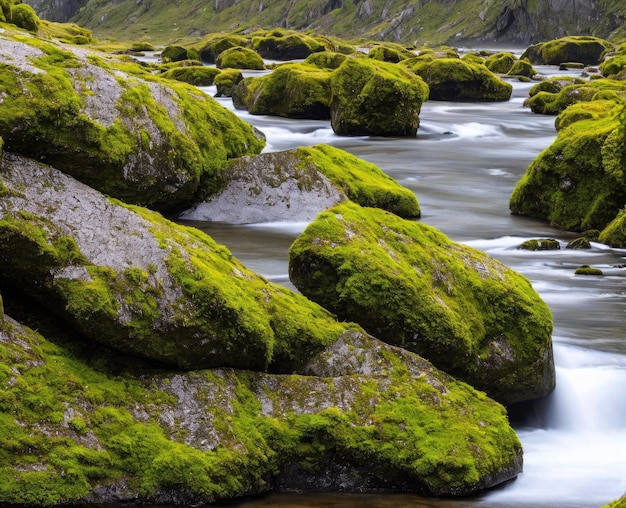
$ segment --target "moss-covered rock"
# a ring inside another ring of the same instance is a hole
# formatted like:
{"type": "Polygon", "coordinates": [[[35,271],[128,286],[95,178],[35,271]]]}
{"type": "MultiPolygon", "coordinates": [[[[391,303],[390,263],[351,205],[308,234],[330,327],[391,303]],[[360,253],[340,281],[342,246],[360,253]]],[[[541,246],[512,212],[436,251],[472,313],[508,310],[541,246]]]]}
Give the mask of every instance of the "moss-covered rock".
{"type": "Polygon", "coordinates": [[[538,251],[549,250],[560,250],[560,245],[557,239],[531,239],[523,242],[518,248],[522,250],[538,251]]]}
{"type": "Polygon", "coordinates": [[[144,209],[124,207],[56,170],[5,152],[0,178],[7,190],[0,198],[0,241],[1,275],[10,280],[91,340],[131,353],[182,368],[229,366],[262,370],[267,368],[291,371],[340,335],[349,325],[336,323],[328,313],[306,299],[268,281],[246,269],[224,248],[197,230],[175,225],[144,209]]]}
{"type": "Polygon", "coordinates": [[[168,70],[161,74],[161,77],[187,83],[196,86],[208,86],[213,85],[215,77],[220,73],[219,69],[211,67],[203,66],[193,66],[175,67],[168,70]]]}
{"type": "Polygon", "coordinates": [[[39,29],[40,25],[40,21],[34,9],[29,4],[17,3],[11,6],[11,22],[17,26],[26,30],[36,33],[39,29]]]}
{"type": "Polygon", "coordinates": [[[378,60],[393,63],[397,63],[408,58],[412,58],[417,55],[413,52],[401,47],[380,44],[382,45],[377,45],[369,49],[368,57],[378,60]]]}
{"type": "Polygon", "coordinates": [[[599,69],[603,76],[618,79],[623,79],[626,75],[626,43],[623,43],[618,49],[616,53],[609,56],[601,63],[599,69]]]}
{"type": "Polygon", "coordinates": [[[592,276],[602,276],[603,274],[602,270],[601,270],[597,268],[591,267],[588,265],[582,265],[575,270],[575,275],[592,276]]]}
{"type": "Polygon", "coordinates": [[[165,47],[161,53],[161,58],[164,63],[171,62],[175,62],[184,60],[191,59],[199,60],[199,55],[197,51],[178,45],[170,45],[165,47]]]}
{"type": "Polygon", "coordinates": [[[324,51],[322,52],[313,53],[304,60],[305,64],[314,66],[323,69],[328,69],[333,70],[339,67],[344,62],[347,57],[347,54],[330,51],[324,51]]]}
{"type": "Polygon", "coordinates": [[[215,77],[214,82],[217,88],[216,97],[232,97],[235,87],[244,79],[240,70],[236,69],[222,69],[220,73],[215,77]]]}
{"type": "Polygon", "coordinates": [[[286,151],[262,154],[255,157],[245,157],[232,160],[223,174],[224,183],[218,193],[184,213],[181,217],[186,219],[215,221],[233,223],[247,223],[281,221],[311,221],[321,211],[348,199],[365,206],[382,208],[403,217],[419,217],[420,211],[416,197],[410,189],[403,188],[376,166],[339,149],[326,145],[311,146],[286,151]]]}
{"type": "Polygon", "coordinates": [[[262,58],[257,52],[251,49],[242,47],[234,47],[225,50],[218,55],[216,59],[216,66],[219,68],[230,68],[241,69],[262,70],[266,68],[262,58]]]}
{"type": "Polygon", "coordinates": [[[457,58],[443,58],[430,61],[418,62],[410,68],[427,83],[430,88],[430,100],[457,101],[504,101],[510,98],[512,91],[512,85],[503,81],[482,65],[475,65],[457,58]]]}
{"type": "Polygon", "coordinates": [[[233,91],[233,102],[236,108],[246,109],[252,114],[259,114],[279,116],[292,118],[325,119],[330,119],[331,81],[331,72],[317,67],[303,64],[284,64],[266,76],[245,78],[233,91]]]}
{"type": "Polygon", "coordinates": [[[313,53],[323,51],[326,47],[314,38],[305,34],[293,31],[277,29],[271,31],[253,35],[251,45],[254,50],[260,54],[263,58],[268,59],[284,61],[298,59],[303,59],[313,53]]]}
{"type": "Polygon", "coordinates": [[[497,400],[509,403],[545,396],[554,388],[554,370],[551,341],[552,322],[551,313],[527,279],[481,252],[452,242],[437,230],[419,223],[404,220],[381,210],[362,208],[352,203],[345,203],[321,214],[291,246],[289,258],[290,279],[302,293],[338,315],[340,319],[353,320],[381,339],[419,353],[440,368],[484,391],[497,400]]]}
{"type": "Polygon", "coordinates": [[[513,213],[547,219],[554,225],[567,230],[582,231],[593,229],[604,229],[616,216],[626,201],[626,181],[623,174],[626,163],[626,146],[624,134],[623,106],[612,101],[595,101],[572,105],[559,115],[556,124],[559,129],[556,140],[533,161],[512,193],[510,206],[513,213]]]}
{"type": "Polygon", "coordinates": [[[217,57],[225,50],[236,47],[248,47],[250,44],[250,40],[240,35],[234,35],[221,36],[212,36],[207,40],[203,41],[198,51],[202,61],[212,64],[216,62],[217,57]]]}
{"type": "Polygon", "coordinates": [[[492,55],[490,55],[484,60],[484,64],[491,72],[499,74],[507,74],[518,60],[518,59],[513,53],[509,52],[499,52],[492,55]]]}
{"type": "Polygon", "coordinates": [[[532,64],[559,65],[564,62],[578,62],[587,65],[596,65],[600,63],[600,58],[607,49],[612,49],[613,45],[609,42],[600,38],[588,36],[569,36],[558,39],[533,45],[531,46],[523,53],[522,58],[528,58],[532,64]]]}
{"type": "Polygon", "coordinates": [[[591,244],[589,239],[585,237],[578,237],[568,242],[566,246],[567,249],[576,250],[582,250],[591,249],[591,244]]]}
{"type": "Polygon", "coordinates": [[[523,103],[536,113],[556,115],[565,110],[568,106],[581,102],[587,102],[599,100],[626,98],[626,82],[609,79],[600,79],[588,81],[573,78],[547,81],[545,85],[534,87],[529,92],[530,97],[523,103]]]}
{"type": "Polygon", "coordinates": [[[602,231],[598,239],[601,242],[611,246],[621,248],[626,247],[626,212],[622,209],[618,214],[602,231]]]}
{"type": "Polygon", "coordinates": [[[331,126],[337,134],[346,135],[415,136],[419,125],[419,114],[423,103],[428,97],[428,88],[421,78],[413,74],[401,65],[378,61],[367,58],[348,58],[332,75],[331,126]]]}
{"type": "Polygon", "coordinates": [[[537,74],[537,72],[532,65],[528,59],[523,58],[518,60],[517,60],[509,70],[507,74],[511,76],[521,76],[531,78],[537,74]]]}
{"type": "Polygon", "coordinates": [[[323,371],[326,354],[338,361],[332,377],[292,375],[280,376],[226,369],[185,373],[155,372],[109,374],[111,368],[90,366],[88,354],[54,344],[8,317],[0,335],[0,456],[0,503],[45,507],[58,504],[107,503],[123,502],[197,505],[262,493],[276,488],[291,489],[321,485],[359,492],[387,488],[433,495],[466,495],[514,477],[521,469],[521,447],[503,408],[476,391],[437,370],[417,356],[392,348],[360,333],[345,333],[334,350],[323,351],[309,370],[323,371]]]}
{"type": "Polygon", "coordinates": [[[7,149],[51,164],[105,193],[128,202],[164,209],[178,207],[192,200],[200,182],[214,178],[230,157],[259,153],[264,144],[251,126],[193,87],[154,76],[136,65],[123,64],[71,47],[22,36],[12,36],[7,32],[0,35],[0,88],[3,99],[0,115],[0,134],[4,139],[7,149]]]}

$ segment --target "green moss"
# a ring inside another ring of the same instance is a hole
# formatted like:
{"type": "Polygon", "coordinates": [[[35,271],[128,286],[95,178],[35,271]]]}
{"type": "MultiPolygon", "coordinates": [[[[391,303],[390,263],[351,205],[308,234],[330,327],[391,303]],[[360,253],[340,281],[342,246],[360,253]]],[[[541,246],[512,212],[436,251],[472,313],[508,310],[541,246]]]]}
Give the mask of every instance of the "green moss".
{"type": "Polygon", "coordinates": [[[537,71],[532,67],[532,65],[528,59],[518,59],[513,65],[510,69],[507,74],[513,76],[520,76],[530,78],[536,75],[537,71]]]}
{"type": "Polygon", "coordinates": [[[309,54],[325,50],[324,45],[319,42],[314,38],[298,32],[279,29],[277,29],[263,33],[252,34],[252,48],[265,59],[281,60],[283,61],[306,58],[309,54]]]}
{"type": "Polygon", "coordinates": [[[221,97],[223,96],[232,97],[233,92],[237,84],[243,80],[243,75],[239,69],[222,69],[219,74],[215,78],[214,83],[217,89],[216,97],[221,97]]]}
{"type": "Polygon", "coordinates": [[[560,245],[558,241],[554,239],[532,239],[523,242],[518,248],[522,250],[538,251],[539,250],[560,250],[560,245]]]}
{"type": "Polygon", "coordinates": [[[216,59],[216,67],[221,68],[249,69],[256,70],[261,70],[265,69],[265,65],[260,55],[252,49],[240,47],[234,47],[225,50],[218,55],[216,59]]]}
{"type": "Polygon", "coordinates": [[[533,64],[559,65],[564,62],[578,62],[587,65],[596,65],[600,63],[600,57],[607,49],[612,48],[612,44],[605,40],[596,37],[588,36],[569,36],[535,45],[526,50],[521,58],[529,58],[533,64]]]}
{"type": "Polygon", "coordinates": [[[246,108],[252,114],[262,114],[280,116],[292,118],[329,119],[330,115],[331,86],[330,82],[331,72],[303,64],[284,64],[270,74],[261,77],[244,79],[233,92],[233,102],[237,108],[246,108]]]}
{"type": "Polygon", "coordinates": [[[525,278],[479,252],[453,243],[435,229],[399,218],[379,210],[362,208],[354,204],[342,204],[322,213],[291,246],[289,260],[290,279],[302,293],[344,319],[355,321],[376,337],[419,353],[437,366],[486,391],[498,400],[522,400],[544,395],[552,389],[554,377],[550,358],[552,321],[549,310],[525,278]]]}
{"type": "Polygon", "coordinates": [[[408,58],[413,58],[416,54],[403,48],[396,48],[385,45],[377,45],[370,49],[367,56],[374,59],[392,63],[397,63],[408,58]]]}
{"type": "Polygon", "coordinates": [[[147,41],[140,41],[136,42],[133,42],[130,47],[130,50],[135,52],[152,51],[156,51],[156,47],[151,43],[147,41]]]}
{"type": "Polygon", "coordinates": [[[602,231],[599,237],[599,241],[608,245],[621,248],[626,247],[626,212],[622,209],[617,215],[602,231]]]}
{"type": "Polygon", "coordinates": [[[199,45],[199,54],[203,62],[215,63],[218,56],[225,50],[236,47],[247,47],[251,41],[242,36],[233,34],[225,36],[219,35],[210,36],[199,45]]]}
{"type": "Polygon", "coordinates": [[[351,200],[363,206],[385,209],[402,217],[412,218],[419,217],[420,211],[417,199],[412,191],[402,187],[394,180],[385,174],[376,166],[349,154],[339,149],[326,145],[317,145],[313,147],[299,148],[298,152],[302,158],[301,167],[314,165],[334,183],[339,186],[351,200]]]}
{"type": "Polygon", "coordinates": [[[196,86],[208,86],[213,85],[215,77],[219,74],[219,70],[211,67],[203,66],[188,66],[169,69],[165,72],[161,74],[161,77],[175,80],[187,83],[196,86]]]}
{"type": "Polygon", "coordinates": [[[347,57],[345,54],[331,51],[325,51],[321,52],[313,53],[304,60],[304,64],[314,66],[323,69],[329,69],[333,70],[339,67],[347,57]]]}
{"type": "Polygon", "coordinates": [[[431,100],[477,101],[504,101],[510,98],[513,86],[501,80],[484,66],[472,64],[457,58],[440,58],[429,61],[422,61],[411,66],[412,70],[418,75],[422,77],[429,87],[431,100]]]}
{"type": "Polygon", "coordinates": [[[187,50],[185,47],[178,45],[170,45],[165,47],[161,53],[161,58],[164,63],[171,62],[175,62],[185,60],[190,58],[187,50]]]}
{"type": "Polygon", "coordinates": [[[11,6],[11,22],[17,26],[24,29],[36,33],[39,29],[40,21],[35,11],[30,5],[19,3],[11,6]]]}
{"type": "Polygon", "coordinates": [[[495,54],[488,56],[484,61],[485,66],[492,72],[500,74],[507,74],[515,64],[518,60],[516,56],[509,52],[500,52],[495,54]]]}
{"type": "Polygon", "coordinates": [[[611,101],[594,101],[590,103],[580,103],[569,107],[557,118],[558,135],[555,141],[533,161],[511,195],[510,204],[513,213],[547,219],[554,225],[568,230],[581,231],[592,229],[604,229],[616,216],[626,199],[626,188],[622,169],[624,164],[624,142],[619,119],[623,106],[611,101]]]}
{"type": "Polygon", "coordinates": [[[566,248],[576,250],[587,249],[591,249],[591,245],[589,239],[585,237],[580,237],[572,240],[567,244],[566,248]]]}
{"type": "Polygon", "coordinates": [[[582,265],[575,270],[575,275],[592,276],[602,276],[603,274],[602,270],[592,267],[588,265],[582,265]]]}
{"type": "Polygon", "coordinates": [[[378,61],[373,59],[356,57],[346,59],[337,70],[333,72],[331,82],[332,93],[331,110],[331,124],[334,131],[341,135],[415,136],[419,125],[419,115],[422,104],[428,97],[428,88],[423,81],[401,65],[378,61]]]}

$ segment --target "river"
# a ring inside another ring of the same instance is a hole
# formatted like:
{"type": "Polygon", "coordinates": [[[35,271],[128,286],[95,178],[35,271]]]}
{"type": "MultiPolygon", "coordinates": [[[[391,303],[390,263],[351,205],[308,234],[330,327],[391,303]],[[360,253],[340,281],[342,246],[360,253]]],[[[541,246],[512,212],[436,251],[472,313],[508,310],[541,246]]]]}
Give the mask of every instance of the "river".
{"type": "MultiPolygon", "coordinates": [[[[294,508],[317,507],[352,508],[364,506],[379,508],[422,507],[455,508],[479,507],[484,508],[540,507],[567,508],[599,507],[625,494],[626,484],[626,251],[595,244],[590,251],[574,251],[563,248],[574,235],[551,228],[546,222],[509,215],[508,202],[511,191],[531,161],[555,139],[554,117],[535,115],[522,105],[532,83],[513,82],[514,92],[509,102],[478,104],[428,101],[422,108],[420,128],[416,139],[364,137],[347,138],[334,135],[328,122],[295,120],[251,115],[238,110],[237,114],[262,130],[268,138],[267,152],[327,142],[373,163],[417,194],[422,210],[422,221],[438,228],[454,240],[482,249],[528,277],[554,313],[555,326],[553,335],[558,388],[547,400],[531,404],[511,417],[524,447],[524,472],[513,482],[469,500],[434,500],[412,495],[302,494],[276,494],[231,505],[240,508],[264,508],[274,506],[294,508]],[[526,238],[554,237],[561,242],[562,250],[537,252],[520,251],[516,247],[526,238]],[[584,263],[603,269],[605,277],[574,276],[574,269],[584,263]]],[[[307,224],[290,222],[239,226],[204,222],[186,222],[202,229],[229,248],[243,263],[275,282],[289,286],[287,262],[289,245],[307,224]]],[[[233,109],[230,99],[219,99],[227,108],[233,109]]],[[[540,68],[540,72],[555,74],[556,69],[540,68]]]]}

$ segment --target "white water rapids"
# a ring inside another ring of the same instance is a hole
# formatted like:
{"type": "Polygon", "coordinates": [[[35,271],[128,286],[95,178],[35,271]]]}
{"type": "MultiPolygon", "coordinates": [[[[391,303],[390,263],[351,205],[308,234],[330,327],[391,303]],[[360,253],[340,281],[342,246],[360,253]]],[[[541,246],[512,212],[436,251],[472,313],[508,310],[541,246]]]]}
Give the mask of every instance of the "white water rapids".
{"type": "MultiPolygon", "coordinates": [[[[527,276],[553,311],[555,320],[554,345],[557,374],[557,390],[546,400],[527,407],[525,417],[514,423],[524,447],[524,472],[514,481],[472,500],[427,500],[414,496],[276,495],[264,500],[246,502],[237,506],[334,506],[338,507],[369,506],[396,508],[401,506],[464,507],[598,507],[622,496],[626,490],[626,267],[626,251],[595,244],[590,251],[565,250],[566,242],[575,236],[552,228],[544,222],[509,215],[508,196],[530,162],[555,139],[554,117],[535,115],[522,106],[531,84],[514,82],[514,96],[509,102],[480,104],[428,102],[423,106],[417,139],[364,137],[346,138],[335,136],[328,122],[285,119],[251,115],[240,111],[236,113],[267,134],[267,152],[327,142],[376,164],[402,184],[414,190],[422,208],[422,221],[439,228],[451,238],[485,251],[527,276]],[[527,238],[558,238],[563,248],[557,251],[529,252],[515,248],[527,238]],[[603,269],[605,277],[575,277],[574,269],[584,263],[603,269]]],[[[270,279],[291,287],[287,275],[287,253],[290,243],[307,224],[290,222],[239,226],[189,221],[223,243],[245,264],[270,279]]],[[[231,99],[219,99],[223,105],[233,110],[231,99]]]]}

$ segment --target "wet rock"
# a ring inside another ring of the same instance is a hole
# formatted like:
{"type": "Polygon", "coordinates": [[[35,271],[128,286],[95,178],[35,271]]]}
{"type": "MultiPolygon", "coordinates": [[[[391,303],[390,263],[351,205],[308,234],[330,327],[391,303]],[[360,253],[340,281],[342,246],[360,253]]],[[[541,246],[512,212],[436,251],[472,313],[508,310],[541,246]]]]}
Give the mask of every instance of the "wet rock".
{"type": "Polygon", "coordinates": [[[479,388],[504,404],[545,396],[554,388],[554,370],[551,341],[552,321],[550,311],[525,278],[481,252],[453,243],[438,231],[422,224],[404,220],[380,210],[363,208],[351,203],[343,203],[320,215],[296,240],[290,249],[289,264],[290,279],[302,293],[344,319],[354,321],[379,338],[418,353],[440,368],[479,388]]]}
{"type": "Polygon", "coordinates": [[[539,250],[560,250],[560,245],[558,240],[552,239],[529,239],[531,240],[524,241],[518,248],[522,250],[538,251],[539,250]]]}

